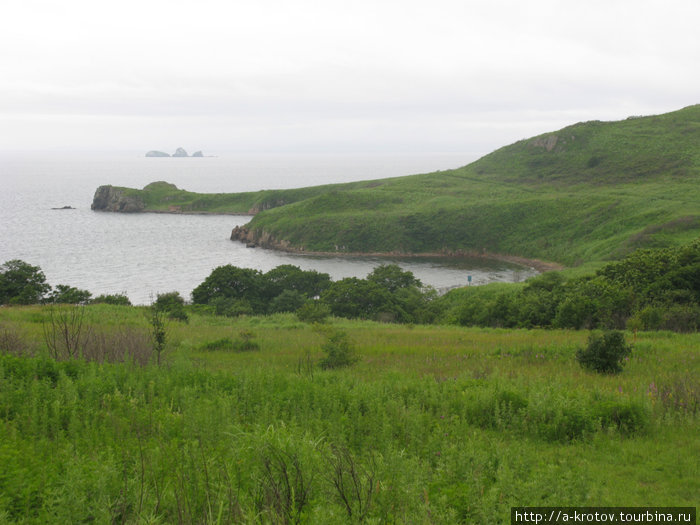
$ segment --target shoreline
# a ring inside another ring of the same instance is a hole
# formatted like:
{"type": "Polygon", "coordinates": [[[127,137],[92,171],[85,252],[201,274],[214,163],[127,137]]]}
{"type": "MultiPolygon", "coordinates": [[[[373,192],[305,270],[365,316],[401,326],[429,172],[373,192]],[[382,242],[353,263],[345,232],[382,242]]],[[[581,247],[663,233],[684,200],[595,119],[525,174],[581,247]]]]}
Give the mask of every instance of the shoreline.
{"type": "Polygon", "coordinates": [[[160,214],[183,215],[212,215],[233,216],[237,216],[252,217],[252,215],[248,213],[242,212],[220,212],[198,211],[187,211],[165,210],[145,210],[136,213],[149,213],[160,214]]]}
{"type": "Polygon", "coordinates": [[[221,212],[199,211],[189,211],[167,210],[151,210],[147,209],[136,211],[127,212],[98,209],[92,209],[91,211],[102,213],[119,213],[142,214],[149,214],[147,213],[158,214],[183,215],[212,215],[233,216],[252,217],[252,214],[245,212],[221,212]]]}
{"type": "MultiPolygon", "coordinates": [[[[387,252],[356,252],[310,251],[276,243],[272,246],[258,245],[257,242],[255,247],[300,255],[321,256],[377,257],[389,258],[394,257],[405,257],[462,258],[489,259],[512,263],[520,266],[532,268],[541,273],[545,272],[563,270],[565,266],[555,262],[512,255],[463,250],[413,253],[391,251],[387,252]]],[[[249,213],[167,210],[143,210],[135,213],[147,213],[181,215],[215,215],[252,217],[255,215],[249,213]]],[[[246,244],[246,241],[238,239],[231,239],[232,241],[246,244]]]]}
{"type": "MultiPolygon", "coordinates": [[[[511,255],[499,254],[487,252],[476,252],[460,250],[445,252],[428,252],[412,253],[391,251],[387,252],[347,252],[313,251],[288,247],[256,245],[250,248],[258,248],[301,255],[317,256],[352,257],[411,258],[468,258],[503,261],[520,266],[531,268],[541,273],[549,271],[563,270],[565,266],[555,262],[534,259],[511,255]]],[[[233,240],[245,244],[244,241],[233,240]]]]}

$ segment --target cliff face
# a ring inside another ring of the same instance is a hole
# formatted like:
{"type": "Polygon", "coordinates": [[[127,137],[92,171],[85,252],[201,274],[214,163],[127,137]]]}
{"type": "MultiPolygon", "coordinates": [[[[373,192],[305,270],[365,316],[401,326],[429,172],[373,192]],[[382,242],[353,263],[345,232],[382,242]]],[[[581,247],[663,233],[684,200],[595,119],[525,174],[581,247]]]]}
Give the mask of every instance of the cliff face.
{"type": "Polygon", "coordinates": [[[270,233],[264,231],[260,232],[254,230],[250,230],[246,225],[234,227],[230,239],[233,241],[239,241],[244,243],[250,247],[259,246],[264,248],[268,248],[286,251],[303,252],[304,248],[299,248],[293,249],[288,241],[285,240],[279,241],[273,237],[270,233]]]}
{"type": "Polygon", "coordinates": [[[145,210],[145,204],[141,198],[137,196],[127,195],[123,189],[117,188],[110,185],[99,186],[95,193],[91,207],[92,210],[130,213],[141,212],[145,210]]]}

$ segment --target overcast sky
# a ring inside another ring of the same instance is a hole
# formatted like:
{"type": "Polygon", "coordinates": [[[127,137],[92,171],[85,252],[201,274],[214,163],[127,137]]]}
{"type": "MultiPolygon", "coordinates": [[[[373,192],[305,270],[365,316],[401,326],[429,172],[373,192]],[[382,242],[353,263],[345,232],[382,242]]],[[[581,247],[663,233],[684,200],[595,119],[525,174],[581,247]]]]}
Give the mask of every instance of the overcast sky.
{"type": "Polygon", "coordinates": [[[275,152],[487,152],[520,139],[584,120],[616,120],[631,115],[662,113],[700,102],[700,2],[696,0],[293,0],[3,0],[0,22],[0,150],[53,149],[173,150],[178,146],[206,151],[275,152]]]}

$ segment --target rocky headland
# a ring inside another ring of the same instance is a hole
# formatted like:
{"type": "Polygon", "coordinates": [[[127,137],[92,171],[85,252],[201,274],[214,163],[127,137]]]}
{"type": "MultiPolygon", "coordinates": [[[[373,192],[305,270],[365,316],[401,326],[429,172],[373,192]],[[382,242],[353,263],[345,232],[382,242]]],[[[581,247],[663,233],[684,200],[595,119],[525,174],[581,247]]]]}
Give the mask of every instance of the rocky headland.
{"type": "Polygon", "coordinates": [[[137,195],[133,195],[126,192],[123,188],[119,188],[109,185],[104,185],[97,188],[90,208],[95,211],[104,211],[130,213],[137,213],[145,210],[145,202],[137,195]]]}

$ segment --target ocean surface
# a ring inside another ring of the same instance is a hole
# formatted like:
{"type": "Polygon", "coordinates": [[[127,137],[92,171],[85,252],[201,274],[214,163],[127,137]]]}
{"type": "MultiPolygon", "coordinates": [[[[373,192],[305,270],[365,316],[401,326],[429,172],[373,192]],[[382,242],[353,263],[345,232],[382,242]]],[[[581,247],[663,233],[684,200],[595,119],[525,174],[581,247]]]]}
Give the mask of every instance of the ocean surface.
{"type": "Polygon", "coordinates": [[[218,266],[228,264],[267,271],[281,264],[291,264],[328,273],[334,279],[365,276],[381,263],[395,263],[412,272],[426,284],[441,290],[467,285],[469,275],[473,285],[497,281],[520,281],[536,273],[533,269],[479,259],[453,259],[350,257],[323,257],[291,254],[257,248],[251,249],[229,239],[232,227],[246,223],[251,217],[220,215],[118,214],[91,211],[90,207],[96,187],[106,184],[141,188],[151,182],[163,180],[193,192],[234,192],[297,187],[399,176],[459,167],[474,160],[475,156],[464,154],[344,155],[275,155],[220,153],[206,158],[146,158],[143,152],[0,152],[0,264],[11,259],[19,259],[41,267],[51,285],[64,284],[88,290],[95,296],[106,293],[124,293],[136,304],[148,304],[159,293],[178,291],[186,298],[218,266]],[[76,209],[55,209],[70,206],[76,209]]]}

